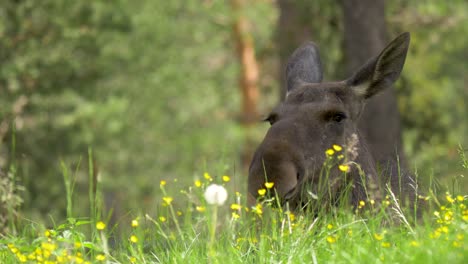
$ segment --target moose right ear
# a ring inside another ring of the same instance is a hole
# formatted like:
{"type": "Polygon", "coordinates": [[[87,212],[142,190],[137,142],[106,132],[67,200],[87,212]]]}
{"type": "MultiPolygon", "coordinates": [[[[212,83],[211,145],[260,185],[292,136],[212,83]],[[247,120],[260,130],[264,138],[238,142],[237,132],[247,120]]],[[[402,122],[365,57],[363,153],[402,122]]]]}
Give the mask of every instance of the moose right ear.
{"type": "Polygon", "coordinates": [[[295,50],[289,59],[286,69],[286,79],[287,91],[288,93],[298,87],[302,83],[320,83],[322,80],[323,71],[317,46],[312,42],[305,42],[302,46],[295,50]]]}
{"type": "Polygon", "coordinates": [[[410,34],[407,32],[400,35],[391,42],[379,55],[368,62],[357,71],[351,78],[346,81],[348,86],[358,95],[366,99],[376,94],[387,87],[391,86],[399,77],[404,65],[410,41],[410,34]]]}

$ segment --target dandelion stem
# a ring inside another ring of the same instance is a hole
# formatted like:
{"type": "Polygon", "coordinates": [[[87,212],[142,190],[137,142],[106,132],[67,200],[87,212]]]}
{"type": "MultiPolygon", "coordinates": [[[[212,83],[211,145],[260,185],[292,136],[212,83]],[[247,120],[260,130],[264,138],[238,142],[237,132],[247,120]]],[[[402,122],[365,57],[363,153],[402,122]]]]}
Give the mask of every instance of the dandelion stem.
{"type": "Polygon", "coordinates": [[[210,232],[210,238],[208,248],[209,246],[209,254],[210,258],[213,258],[215,255],[214,242],[215,244],[215,237],[217,222],[217,213],[218,207],[217,205],[213,205],[212,208],[212,214],[210,232]]]}

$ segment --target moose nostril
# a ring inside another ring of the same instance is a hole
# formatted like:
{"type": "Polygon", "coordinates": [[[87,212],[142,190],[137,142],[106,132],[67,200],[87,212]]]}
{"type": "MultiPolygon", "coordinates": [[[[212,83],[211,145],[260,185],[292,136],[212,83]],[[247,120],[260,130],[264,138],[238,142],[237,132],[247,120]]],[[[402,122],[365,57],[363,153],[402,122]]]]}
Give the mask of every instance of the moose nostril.
{"type": "Polygon", "coordinates": [[[300,174],[298,171],[296,174],[296,178],[299,183],[300,178],[300,174]]]}

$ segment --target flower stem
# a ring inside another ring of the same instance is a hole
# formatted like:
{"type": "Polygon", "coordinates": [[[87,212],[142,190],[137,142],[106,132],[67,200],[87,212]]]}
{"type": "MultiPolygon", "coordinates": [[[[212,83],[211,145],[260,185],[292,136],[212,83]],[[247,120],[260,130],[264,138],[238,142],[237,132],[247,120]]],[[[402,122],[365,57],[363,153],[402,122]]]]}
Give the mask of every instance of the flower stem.
{"type": "Polygon", "coordinates": [[[215,237],[217,222],[217,213],[218,207],[217,205],[213,205],[212,208],[212,214],[210,231],[210,235],[209,246],[208,245],[209,251],[209,255],[210,259],[214,257],[216,252],[215,251],[214,244],[215,246],[215,237]]]}

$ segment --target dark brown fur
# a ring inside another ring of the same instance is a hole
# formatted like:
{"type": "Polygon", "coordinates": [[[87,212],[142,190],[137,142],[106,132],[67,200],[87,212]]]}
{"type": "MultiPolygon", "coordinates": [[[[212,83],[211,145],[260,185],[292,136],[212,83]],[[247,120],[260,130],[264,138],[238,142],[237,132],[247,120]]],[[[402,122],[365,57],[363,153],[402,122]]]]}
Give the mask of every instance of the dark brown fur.
{"type": "MultiPolygon", "coordinates": [[[[316,46],[312,43],[307,43],[296,50],[290,58],[286,71],[287,91],[286,99],[274,109],[266,119],[272,124],[263,141],[255,152],[249,171],[248,188],[250,204],[255,203],[259,189],[265,188],[265,181],[274,182],[274,191],[283,204],[287,200],[292,207],[300,207],[304,203],[298,202],[321,191],[319,186],[325,179],[329,194],[324,196],[336,197],[345,186],[351,186],[350,197],[351,204],[356,204],[361,200],[368,200],[371,190],[377,200],[382,193],[387,182],[395,194],[405,194],[398,197],[407,197],[414,185],[411,177],[399,175],[396,164],[392,164],[384,171],[378,174],[375,162],[366,147],[365,139],[361,137],[357,127],[357,122],[366,100],[394,83],[399,76],[404,64],[409,44],[409,33],[404,33],[391,42],[381,53],[363,66],[351,77],[344,81],[322,83],[322,67],[316,46]],[[345,178],[338,168],[339,161],[335,160],[326,179],[322,169],[326,159],[325,151],[335,145],[354,147],[354,153],[350,150],[342,150],[351,168],[345,178]],[[359,173],[360,168],[364,173],[359,173]]],[[[412,200],[415,195],[410,195],[412,200]]]]}

